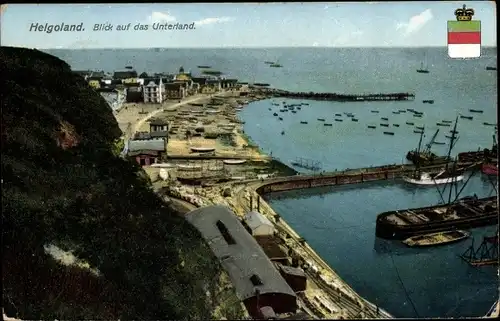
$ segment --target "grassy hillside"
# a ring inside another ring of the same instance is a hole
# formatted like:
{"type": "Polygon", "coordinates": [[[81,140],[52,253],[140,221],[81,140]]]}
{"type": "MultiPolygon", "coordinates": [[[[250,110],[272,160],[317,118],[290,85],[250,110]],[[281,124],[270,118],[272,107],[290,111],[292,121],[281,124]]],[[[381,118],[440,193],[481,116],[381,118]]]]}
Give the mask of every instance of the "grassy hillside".
{"type": "Polygon", "coordinates": [[[218,293],[221,269],[200,236],[185,220],[161,201],[151,190],[149,181],[137,165],[116,157],[116,142],[121,133],[109,107],[101,96],[95,92],[78,76],[72,74],[68,65],[59,59],[36,50],[2,47],[0,51],[2,81],[2,150],[3,288],[3,305],[8,316],[29,319],[204,319],[212,317],[215,309],[229,318],[238,317],[242,310],[234,306],[234,294],[218,293]],[[97,275],[82,267],[62,265],[44,252],[44,246],[52,244],[69,251],[99,271],[97,275]],[[222,299],[233,301],[225,307],[217,307],[222,299]]]}

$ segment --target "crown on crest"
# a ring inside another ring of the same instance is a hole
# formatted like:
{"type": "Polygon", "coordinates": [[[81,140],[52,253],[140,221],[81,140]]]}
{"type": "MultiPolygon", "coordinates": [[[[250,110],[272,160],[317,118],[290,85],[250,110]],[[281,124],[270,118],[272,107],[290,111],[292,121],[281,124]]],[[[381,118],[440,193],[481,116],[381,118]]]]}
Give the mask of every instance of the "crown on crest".
{"type": "Polygon", "coordinates": [[[471,8],[466,8],[466,6],[464,3],[463,8],[456,9],[455,11],[455,15],[457,19],[457,21],[471,21],[474,14],[474,10],[471,8]]]}

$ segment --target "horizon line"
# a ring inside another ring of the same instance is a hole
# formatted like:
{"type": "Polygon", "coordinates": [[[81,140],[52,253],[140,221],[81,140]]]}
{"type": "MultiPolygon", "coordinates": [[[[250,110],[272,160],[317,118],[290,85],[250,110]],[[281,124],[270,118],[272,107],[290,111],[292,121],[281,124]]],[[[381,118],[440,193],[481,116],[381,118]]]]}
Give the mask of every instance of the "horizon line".
{"type": "MultiPolygon", "coordinates": [[[[42,48],[18,46],[6,46],[2,45],[2,47],[12,47],[33,49],[40,50],[140,50],[163,49],[197,49],[201,50],[208,49],[298,49],[302,48],[333,49],[363,49],[367,48],[372,49],[389,49],[402,48],[406,49],[419,48],[446,48],[448,45],[407,46],[237,46],[231,47],[227,46],[213,47],[190,47],[186,46],[174,47],[153,47],[155,46],[148,47],[100,47],[78,48],[57,48],[53,47],[49,48],[42,48]]],[[[496,45],[482,45],[481,48],[496,48],[496,45]]]]}

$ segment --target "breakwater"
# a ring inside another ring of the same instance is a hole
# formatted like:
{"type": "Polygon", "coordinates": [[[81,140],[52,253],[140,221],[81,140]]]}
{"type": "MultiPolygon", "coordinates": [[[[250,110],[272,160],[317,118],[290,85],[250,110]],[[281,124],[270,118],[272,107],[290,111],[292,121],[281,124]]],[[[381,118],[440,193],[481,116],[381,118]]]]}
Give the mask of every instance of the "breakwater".
{"type": "Polygon", "coordinates": [[[305,99],[330,101],[351,102],[374,101],[413,101],[415,98],[415,94],[411,93],[383,93],[361,94],[350,94],[328,93],[300,92],[293,92],[269,88],[271,89],[259,89],[259,93],[264,93],[270,96],[277,98],[279,97],[284,98],[305,99]]]}
{"type": "MultiPolygon", "coordinates": [[[[264,181],[254,190],[260,195],[267,193],[309,188],[338,185],[356,184],[359,183],[393,179],[399,178],[405,174],[409,174],[414,171],[415,166],[411,165],[385,165],[383,166],[362,168],[321,174],[319,175],[301,175],[285,177],[280,177],[269,179],[264,181]]],[[[444,167],[440,164],[421,168],[422,170],[431,172],[444,167]]]]}

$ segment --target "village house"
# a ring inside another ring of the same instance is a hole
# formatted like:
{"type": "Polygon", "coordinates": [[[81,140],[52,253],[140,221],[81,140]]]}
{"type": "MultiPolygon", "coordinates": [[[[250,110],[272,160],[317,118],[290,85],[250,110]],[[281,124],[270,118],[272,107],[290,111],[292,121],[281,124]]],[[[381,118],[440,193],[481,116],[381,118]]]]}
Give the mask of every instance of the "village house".
{"type": "Polygon", "coordinates": [[[236,79],[222,79],[221,82],[221,88],[223,89],[227,89],[229,90],[234,89],[238,87],[238,80],[236,79]]]}
{"type": "Polygon", "coordinates": [[[150,121],[150,133],[167,131],[168,133],[168,122],[163,120],[155,119],[154,119],[150,121]]]}
{"type": "Polygon", "coordinates": [[[115,71],[113,75],[113,79],[116,80],[120,80],[122,84],[129,83],[137,83],[138,81],[138,76],[136,71],[132,70],[128,70],[126,71],[115,71]]]}
{"type": "Polygon", "coordinates": [[[128,156],[137,162],[140,166],[147,166],[159,162],[166,153],[166,138],[153,138],[148,135],[139,136],[136,138],[146,138],[144,139],[139,139],[129,140],[128,147],[128,156]]]}
{"type": "Polygon", "coordinates": [[[124,84],[125,89],[124,90],[125,92],[126,102],[136,102],[134,103],[142,102],[144,101],[142,87],[137,83],[127,83],[129,84],[124,84]]]}
{"type": "Polygon", "coordinates": [[[165,90],[167,98],[167,99],[172,100],[179,100],[183,99],[186,95],[186,90],[183,84],[174,82],[175,83],[166,83],[165,86],[165,90]]]}
{"type": "Polygon", "coordinates": [[[143,96],[143,101],[146,103],[163,103],[166,99],[165,89],[165,85],[160,77],[159,79],[144,79],[144,85],[142,86],[143,96]]]}
{"type": "Polygon", "coordinates": [[[201,89],[201,93],[209,94],[219,92],[221,89],[221,81],[218,79],[207,79],[205,84],[201,89]]]}
{"type": "Polygon", "coordinates": [[[179,73],[175,75],[175,77],[173,82],[176,83],[180,83],[184,89],[186,93],[186,95],[189,94],[193,94],[197,93],[199,89],[199,85],[195,84],[192,79],[190,71],[189,74],[185,72],[183,67],[181,66],[179,69],[179,73]]]}

